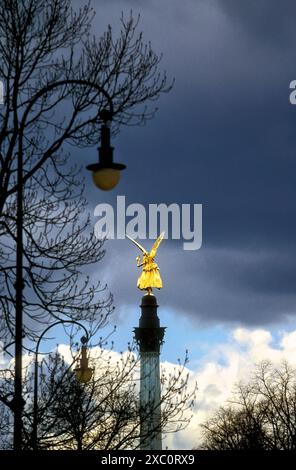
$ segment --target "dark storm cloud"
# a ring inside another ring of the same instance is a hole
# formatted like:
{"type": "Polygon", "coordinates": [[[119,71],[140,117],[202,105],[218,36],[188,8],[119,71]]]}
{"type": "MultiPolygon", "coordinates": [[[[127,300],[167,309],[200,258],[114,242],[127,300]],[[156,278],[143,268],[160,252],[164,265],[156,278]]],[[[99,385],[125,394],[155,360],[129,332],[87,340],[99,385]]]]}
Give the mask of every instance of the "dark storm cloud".
{"type": "Polygon", "coordinates": [[[285,0],[280,2],[277,0],[250,0],[246,1],[228,0],[218,0],[216,3],[230,18],[233,22],[238,21],[245,29],[250,34],[256,36],[259,41],[269,42],[278,47],[282,47],[284,42],[289,41],[295,36],[295,25],[296,5],[294,0],[285,0]]]}
{"type": "MultiPolygon", "coordinates": [[[[140,25],[146,40],[151,39],[155,50],[164,53],[163,66],[177,80],[173,91],[159,100],[160,109],[155,119],[142,128],[125,128],[114,141],[116,159],[128,164],[117,192],[105,194],[88,191],[93,207],[100,202],[110,202],[115,205],[117,194],[126,194],[127,203],[194,202],[203,204],[203,248],[197,252],[176,251],[175,245],[168,243],[168,260],[163,256],[163,268],[167,284],[161,295],[164,304],[180,310],[191,317],[217,321],[240,321],[246,323],[265,323],[282,320],[294,314],[296,303],[294,288],[296,269],[295,243],[296,235],[296,108],[289,104],[289,82],[296,78],[296,60],[293,48],[296,28],[296,2],[215,0],[211,1],[153,1],[135,9],[135,1],[105,3],[96,24],[116,23],[124,3],[126,14],[133,6],[135,14],[142,13],[140,25]]],[[[132,304],[136,295],[135,280],[123,267],[130,251],[122,245],[122,251],[118,252],[116,241],[109,241],[107,252],[110,285],[117,305],[124,303],[132,304]],[[118,268],[111,272],[114,265],[118,268]]]]}
{"type": "MultiPolygon", "coordinates": [[[[174,246],[165,241],[159,252],[157,259],[159,263],[164,286],[163,291],[155,292],[161,309],[168,308],[188,316],[196,326],[203,324],[245,323],[258,326],[289,319],[294,314],[296,299],[295,287],[296,267],[293,258],[296,254],[295,248],[292,256],[288,251],[269,251],[261,252],[249,250],[214,249],[202,250],[195,253],[183,252],[181,247],[174,246]]],[[[107,252],[105,262],[101,274],[105,279],[110,281],[114,293],[117,316],[121,314],[121,306],[126,310],[126,306],[130,306],[131,310],[136,307],[134,299],[140,299],[140,294],[136,287],[136,280],[140,273],[136,267],[135,258],[136,252],[134,246],[129,246],[129,242],[109,241],[107,245],[107,252]]],[[[147,241],[145,246],[151,245],[147,241]]]]}

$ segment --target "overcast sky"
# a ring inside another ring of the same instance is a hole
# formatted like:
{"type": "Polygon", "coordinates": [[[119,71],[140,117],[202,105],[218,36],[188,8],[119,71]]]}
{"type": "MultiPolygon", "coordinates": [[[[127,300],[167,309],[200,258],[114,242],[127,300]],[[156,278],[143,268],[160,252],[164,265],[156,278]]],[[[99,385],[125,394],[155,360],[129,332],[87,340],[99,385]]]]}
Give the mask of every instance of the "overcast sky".
{"type": "MultiPolygon", "coordinates": [[[[296,107],[289,103],[289,83],[296,78],[296,3],[292,0],[162,0],[137,1],[133,0],[93,1],[97,14],[93,26],[97,35],[103,32],[109,22],[118,30],[121,11],[128,15],[131,9],[141,16],[139,27],[156,52],[163,53],[162,68],[167,70],[168,76],[176,80],[173,90],[158,101],[159,111],[154,119],[144,127],[123,129],[114,141],[116,160],[128,164],[118,188],[111,193],[98,192],[88,185],[89,206],[92,213],[96,204],[108,202],[116,208],[116,195],[124,195],[128,204],[136,202],[148,207],[148,203],[198,203],[203,205],[203,244],[199,251],[184,251],[181,242],[166,240],[160,247],[157,259],[165,287],[157,294],[161,323],[168,327],[162,358],[173,361],[188,347],[196,377],[211,384],[220,366],[217,357],[211,373],[200,376],[197,372],[213,350],[226,342],[236,358],[235,367],[231,367],[231,384],[240,377],[234,331],[243,327],[251,339],[254,329],[264,328],[265,334],[259,335],[264,345],[271,341],[268,331],[272,332],[274,341],[281,340],[284,331],[292,331],[295,326],[296,288],[296,107]]],[[[118,323],[117,342],[121,346],[132,337],[131,328],[137,324],[141,294],[136,288],[138,271],[135,265],[136,249],[129,241],[110,240],[106,246],[107,252],[104,261],[91,272],[93,276],[107,281],[115,302],[114,322],[118,323]]],[[[263,355],[252,356],[253,362],[264,357],[270,350],[265,348],[263,355]]],[[[153,242],[148,240],[142,244],[149,248],[153,242]]]]}
{"type": "MultiPolygon", "coordinates": [[[[121,11],[128,15],[132,7],[135,15],[141,14],[139,27],[144,33],[144,40],[151,41],[155,51],[164,54],[162,66],[176,82],[172,92],[159,99],[159,111],[154,120],[142,128],[123,129],[114,142],[116,159],[127,164],[121,183],[112,193],[95,192],[90,185],[88,194],[91,211],[98,203],[109,202],[116,208],[116,195],[125,195],[127,204],[138,202],[148,207],[148,203],[203,203],[203,245],[199,251],[183,251],[181,242],[164,241],[159,251],[158,259],[163,277],[164,289],[159,295],[160,306],[180,311],[194,322],[237,323],[248,325],[268,325],[293,319],[295,314],[296,252],[295,248],[296,110],[289,102],[289,82],[296,78],[294,50],[296,5],[293,1],[253,0],[247,2],[231,0],[187,0],[183,2],[172,0],[142,2],[116,0],[93,2],[97,12],[93,30],[101,33],[110,22],[117,30],[121,11]]],[[[117,306],[137,303],[139,298],[135,285],[138,273],[134,265],[137,252],[129,241],[108,241],[104,266],[100,266],[100,277],[105,271],[117,306]]]]}

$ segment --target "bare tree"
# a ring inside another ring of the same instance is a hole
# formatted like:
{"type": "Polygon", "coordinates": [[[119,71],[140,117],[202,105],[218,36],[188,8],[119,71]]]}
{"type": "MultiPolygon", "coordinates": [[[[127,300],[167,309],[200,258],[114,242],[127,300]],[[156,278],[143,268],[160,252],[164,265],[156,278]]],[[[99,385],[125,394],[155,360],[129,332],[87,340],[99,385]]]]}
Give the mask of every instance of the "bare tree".
{"type": "MultiPolygon", "coordinates": [[[[104,254],[103,240],[97,240],[92,233],[79,166],[69,160],[70,146],[84,149],[99,144],[100,112],[112,103],[113,133],[119,132],[121,125],[138,125],[153,117],[155,109],[147,107],[150,101],[158,98],[161,93],[169,90],[165,74],[159,74],[158,67],[160,59],[147,44],[143,43],[142,34],[137,34],[138,20],[132,17],[121,18],[121,33],[115,38],[110,26],[99,38],[91,36],[91,23],[94,13],[89,4],[76,11],[71,10],[71,0],[0,0],[0,77],[5,86],[5,101],[0,110],[0,344],[7,358],[11,353],[15,339],[15,321],[16,245],[18,241],[16,228],[17,210],[17,168],[19,155],[23,160],[23,248],[24,270],[23,311],[23,345],[29,352],[35,349],[35,343],[45,327],[60,319],[83,321],[91,338],[105,325],[112,310],[112,296],[99,281],[94,282],[89,275],[89,266],[100,261],[104,254]]],[[[7,406],[2,424],[10,427],[13,393],[10,386],[14,378],[11,374],[9,382],[1,382],[0,401],[7,406]]],[[[28,391],[24,398],[29,399],[28,391]]],[[[23,432],[29,432],[25,426],[23,432]]]]}
{"type": "Polygon", "coordinates": [[[203,424],[203,442],[202,447],[206,449],[221,450],[296,450],[296,370],[285,362],[278,368],[267,362],[263,362],[257,368],[251,381],[247,384],[242,383],[237,386],[234,396],[226,406],[219,408],[207,422],[203,424]]]}
{"type": "Polygon", "coordinates": [[[150,101],[158,98],[161,93],[169,90],[165,74],[160,74],[158,68],[160,57],[155,54],[149,45],[143,43],[142,34],[137,33],[138,19],[121,17],[121,32],[115,39],[111,27],[99,38],[91,36],[91,23],[94,13],[89,4],[73,12],[70,0],[0,0],[0,76],[5,85],[5,103],[0,109],[0,286],[0,339],[7,354],[14,342],[15,277],[16,271],[15,251],[16,237],[16,181],[17,155],[21,152],[23,156],[24,268],[24,332],[27,349],[36,340],[39,331],[56,319],[67,318],[87,321],[90,335],[94,335],[105,323],[112,308],[112,299],[102,284],[91,282],[87,273],[88,266],[101,260],[104,254],[103,241],[94,239],[87,214],[79,168],[67,161],[69,145],[81,148],[97,145],[99,138],[99,113],[110,104],[106,97],[108,93],[113,105],[113,132],[119,131],[121,125],[138,125],[153,117],[155,109],[147,107],[150,101]]]}
{"type": "MultiPolygon", "coordinates": [[[[95,369],[91,381],[86,384],[79,383],[76,378],[72,363],[66,363],[58,351],[44,358],[40,364],[38,404],[38,448],[44,450],[100,450],[137,449],[140,445],[140,419],[144,417],[139,411],[139,362],[135,353],[130,349],[127,353],[116,355],[111,351],[98,347],[96,355],[92,357],[92,363],[95,369]]],[[[160,425],[164,434],[176,432],[186,427],[191,420],[191,409],[194,403],[196,387],[188,388],[188,375],[185,371],[187,356],[182,364],[180,363],[170,375],[166,370],[162,370],[162,395],[161,400],[162,416],[161,423],[152,432],[158,433],[160,425]]],[[[32,426],[33,412],[32,408],[33,376],[28,365],[25,383],[26,406],[24,412],[24,448],[32,449],[32,426]]],[[[0,430],[1,447],[11,448],[11,422],[7,419],[0,430]]],[[[11,380],[6,379],[6,388],[12,387],[11,380]]],[[[151,435],[144,436],[141,433],[141,440],[150,439],[151,435]]]]}

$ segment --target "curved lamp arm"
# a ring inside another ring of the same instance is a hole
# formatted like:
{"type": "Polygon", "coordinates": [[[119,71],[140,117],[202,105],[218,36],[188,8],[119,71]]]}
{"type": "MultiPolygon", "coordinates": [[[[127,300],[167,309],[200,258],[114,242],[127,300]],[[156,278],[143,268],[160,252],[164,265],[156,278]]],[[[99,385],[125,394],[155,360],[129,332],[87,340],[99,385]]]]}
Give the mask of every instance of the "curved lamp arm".
{"type": "Polygon", "coordinates": [[[20,130],[22,132],[25,126],[26,120],[29,113],[31,109],[38,99],[48,92],[53,90],[58,87],[70,84],[86,86],[91,87],[95,89],[104,95],[108,102],[109,106],[109,110],[112,118],[114,114],[114,109],[112,100],[110,96],[103,87],[93,82],[87,80],[79,79],[66,79],[51,83],[37,92],[31,99],[24,113],[21,121],[20,130]]]}

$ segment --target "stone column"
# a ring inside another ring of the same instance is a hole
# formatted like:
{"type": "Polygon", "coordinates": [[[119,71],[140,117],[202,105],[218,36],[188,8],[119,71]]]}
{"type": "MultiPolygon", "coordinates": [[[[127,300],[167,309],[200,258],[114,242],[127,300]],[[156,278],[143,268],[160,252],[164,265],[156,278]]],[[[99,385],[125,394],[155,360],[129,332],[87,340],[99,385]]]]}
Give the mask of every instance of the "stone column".
{"type": "Polygon", "coordinates": [[[134,329],[135,337],[140,349],[140,367],[141,371],[140,384],[140,392],[141,436],[141,450],[162,450],[161,409],[160,404],[161,398],[160,375],[160,347],[163,342],[165,328],[160,326],[160,322],[157,313],[157,300],[153,294],[147,294],[142,297],[141,310],[141,316],[139,322],[139,327],[134,329]]]}

